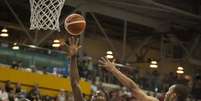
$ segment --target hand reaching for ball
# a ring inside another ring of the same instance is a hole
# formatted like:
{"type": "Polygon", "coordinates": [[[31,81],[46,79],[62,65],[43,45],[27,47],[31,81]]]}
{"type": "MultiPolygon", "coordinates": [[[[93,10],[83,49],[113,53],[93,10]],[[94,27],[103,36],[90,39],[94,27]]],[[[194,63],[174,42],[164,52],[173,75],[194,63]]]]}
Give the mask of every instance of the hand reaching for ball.
{"type": "Polygon", "coordinates": [[[68,52],[69,56],[73,56],[77,55],[78,51],[81,47],[81,45],[79,45],[79,38],[72,37],[68,39],[69,43],[70,44],[66,46],[68,46],[68,52]]]}
{"type": "Polygon", "coordinates": [[[107,57],[101,57],[101,59],[99,61],[100,65],[106,69],[107,71],[112,72],[115,68],[116,70],[115,65],[115,60],[114,58],[111,62],[107,57]]]}

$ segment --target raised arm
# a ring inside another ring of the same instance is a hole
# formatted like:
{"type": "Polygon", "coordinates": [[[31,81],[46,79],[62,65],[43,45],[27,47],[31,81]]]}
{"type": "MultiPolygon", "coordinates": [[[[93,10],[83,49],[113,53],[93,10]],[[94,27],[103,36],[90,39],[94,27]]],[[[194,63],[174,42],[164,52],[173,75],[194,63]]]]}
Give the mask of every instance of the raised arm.
{"type": "Polygon", "coordinates": [[[149,96],[146,95],[144,91],[142,91],[137,84],[125,75],[118,70],[115,66],[115,60],[113,60],[111,61],[104,57],[102,57],[99,61],[99,62],[101,65],[103,67],[108,71],[112,73],[124,86],[128,88],[139,101],[154,101],[156,100],[151,100],[149,96]]]}
{"type": "Polygon", "coordinates": [[[80,78],[79,75],[77,64],[77,55],[78,51],[81,46],[79,45],[79,41],[78,37],[76,40],[74,37],[70,37],[72,38],[69,38],[69,44],[68,48],[70,59],[70,77],[71,85],[74,97],[74,101],[84,101],[84,100],[81,90],[79,83],[80,78]]]}

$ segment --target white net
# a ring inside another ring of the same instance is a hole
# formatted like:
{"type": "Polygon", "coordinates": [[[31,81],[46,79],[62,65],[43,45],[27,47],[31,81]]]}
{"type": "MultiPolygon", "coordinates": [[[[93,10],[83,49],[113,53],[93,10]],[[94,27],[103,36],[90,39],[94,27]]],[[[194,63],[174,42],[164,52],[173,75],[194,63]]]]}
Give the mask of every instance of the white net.
{"type": "Polygon", "coordinates": [[[31,13],[30,24],[31,22],[30,30],[38,29],[38,30],[42,29],[46,30],[50,29],[51,30],[56,30],[60,31],[59,24],[59,19],[61,12],[62,9],[64,5],[65,0],[30,0],[31,13]]]}

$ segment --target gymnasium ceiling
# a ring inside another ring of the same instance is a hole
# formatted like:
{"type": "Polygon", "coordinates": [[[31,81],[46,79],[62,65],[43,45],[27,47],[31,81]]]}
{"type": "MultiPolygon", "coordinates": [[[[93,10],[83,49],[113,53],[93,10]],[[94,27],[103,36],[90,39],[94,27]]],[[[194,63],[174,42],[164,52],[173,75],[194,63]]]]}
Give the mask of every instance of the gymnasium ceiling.
{"type": "Polygon", "coordinates": [[[62,37],[66,37],[67,35],[63,29],[63,21],[67,15],[71,13],[76,11],[80,11],[86,17],[87,23],[86,35],[90,35],[90,33],[96,33],[103,36],[103,31],[110,37],[120,39],[122,40],[124,31],[124,25],[127,20],[127,40],[131,41],[136,38],[144,38],[152,35],[159,36],[162,34],[172,34],[182,42],[194,42],[194,39],[200,34],[201,30],[201,0],[67,0],[63,9],[61,13],[60,22],[61,32],[51,31],[29,31],[30,21],[29,23],[30,15],[30,9],[29,0],[0,0],[0,28],[5,27],[9,29],[10,37],[5,39],[0,38],[1,41],[18,42],[18,43],[33,44],[43,47],[52,46],[50,44],[55,37],[61,38],[62,37]],[[12,8],[10,10],[9,6],[12,8]],[[101,32],[101,27],[103,29],[101,32]],[[96,24],[99,23],[100,25],[96,24]]]}

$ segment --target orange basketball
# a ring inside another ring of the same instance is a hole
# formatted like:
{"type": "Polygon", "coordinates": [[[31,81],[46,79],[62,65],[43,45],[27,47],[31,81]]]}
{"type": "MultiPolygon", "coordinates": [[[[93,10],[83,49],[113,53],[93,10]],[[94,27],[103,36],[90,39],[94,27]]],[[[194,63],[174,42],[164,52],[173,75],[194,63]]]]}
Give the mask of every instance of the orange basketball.
{"type": "Polygon", "coordinates": [[[85,30],[86,26],[86,22],[84,17],[78,14],[72,14],[66,17],[64,26],[67,32],[72,35],[79,35],[85,30]]]}

